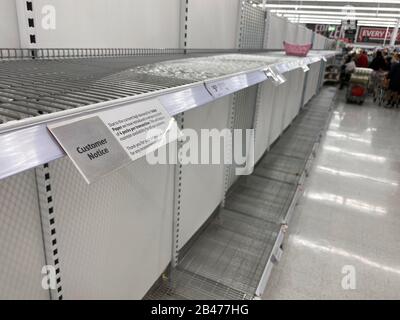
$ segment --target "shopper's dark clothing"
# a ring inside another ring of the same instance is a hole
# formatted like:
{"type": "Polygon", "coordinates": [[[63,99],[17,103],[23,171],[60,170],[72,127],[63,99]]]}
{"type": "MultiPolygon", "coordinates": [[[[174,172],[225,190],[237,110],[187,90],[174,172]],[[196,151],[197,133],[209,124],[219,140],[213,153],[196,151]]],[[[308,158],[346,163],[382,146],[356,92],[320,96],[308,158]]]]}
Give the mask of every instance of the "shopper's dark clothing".
{"type": "Polygon", "coordinates": [[[382,56],[378,56],[374,58],[369,67],[375,71],[383,70],[387,70],[387,65],[383,57],[382,56]]]}
{"type": "Polygon", "coordinates": [[[394,63],[388,75],[388,79],[390,80],[389,85],[389,90],[393,91],[394,92],[400,93],[400,63],[394,63]]]}
{"type": "Polygon", "coordinates": [[[392,67],[392,58],[390,57],[388,57],[385,59],[386,63],[386,67],[385,71],[390,71],[392,67]]]}

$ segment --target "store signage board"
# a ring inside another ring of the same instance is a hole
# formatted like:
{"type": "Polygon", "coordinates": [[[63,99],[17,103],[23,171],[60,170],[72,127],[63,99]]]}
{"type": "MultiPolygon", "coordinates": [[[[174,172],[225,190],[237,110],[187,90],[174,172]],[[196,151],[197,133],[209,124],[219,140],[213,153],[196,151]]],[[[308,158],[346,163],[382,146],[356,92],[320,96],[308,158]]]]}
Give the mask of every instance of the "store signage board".
{"type": "Polygon", "coordinates": [[[158,99],[153,99],[127,105],[91,115],[48,125],[49,130],[70,158],[87,183],[91,183],[108,174],[123,167],[168,143],[175,141],[180,135],[176,122],[166,111],[158,99]]]}
{"type": "Polygon", "coordinates": [[[273,84],[276,86],[278,86],[286,82],[286,78],[273,67],[268,67],[268,68],[264,70],[265,74],[266,75],[268,79],[272,80],[273,84]]]}

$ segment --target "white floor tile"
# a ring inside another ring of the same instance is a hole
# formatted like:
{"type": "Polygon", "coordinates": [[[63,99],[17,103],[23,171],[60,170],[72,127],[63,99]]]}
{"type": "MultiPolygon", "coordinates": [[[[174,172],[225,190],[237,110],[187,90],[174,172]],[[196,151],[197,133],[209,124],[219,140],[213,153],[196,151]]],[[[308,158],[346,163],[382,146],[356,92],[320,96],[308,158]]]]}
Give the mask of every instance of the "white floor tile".
{"type": "Polygon", "coordinates": [[[377,107],[368,99],[363,106],[346,104],[341,96],[326,136],[323,141],[309,177],[306,182],[305,191],[296,208],[284,244],[284,252],[281,260],[273,270],[264,295],[264,299],[400,299],[400,110],[391,110],[377,107]],[[345,275],[341,271],[346,264],[355,268],[356,290],[345,290],[342,286],[342,280],[345,275]]]}

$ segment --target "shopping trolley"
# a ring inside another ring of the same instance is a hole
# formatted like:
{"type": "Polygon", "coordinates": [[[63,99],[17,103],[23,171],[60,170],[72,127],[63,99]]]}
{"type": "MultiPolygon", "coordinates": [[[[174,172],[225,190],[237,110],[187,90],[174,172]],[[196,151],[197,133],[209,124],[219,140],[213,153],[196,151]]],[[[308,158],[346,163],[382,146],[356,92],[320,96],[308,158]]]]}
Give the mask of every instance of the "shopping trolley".
{"type": "Polygon", "coordinates": [[[346,95],[347,102],[354,102],[360,104],[364,102],[366,97],[368,93],[368,88],[371,74],[373,70],[366,68],[356,68],[349,81],[347,92],[347,97],[346,95]]]}
{"type": "Polygon", "coordinates": [[[380,107],[388,97],[388,87],[387,74],[389,73],[382,71],[374,71],[371,76],[371,84],[373,96],[373,101],[377,103],[380,107]]]}

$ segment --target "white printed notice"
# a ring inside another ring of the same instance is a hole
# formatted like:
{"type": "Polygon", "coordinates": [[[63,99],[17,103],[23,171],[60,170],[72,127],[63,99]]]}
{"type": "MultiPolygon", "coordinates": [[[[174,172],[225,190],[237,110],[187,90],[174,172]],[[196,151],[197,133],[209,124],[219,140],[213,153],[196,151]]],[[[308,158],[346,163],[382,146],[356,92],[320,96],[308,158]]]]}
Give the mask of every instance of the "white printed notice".
{"type": "Polygon", "coordinates": [[[170,117],[158,99],[155,99],[134,104],[132,108],[123,108],[107,111],[99,114],[100,119],[104,122],[110,130],[127,152],[131,159],[135,160],[167,143],[171,142],[177,139],[177,130],[176,121],[170,117]]]}
{"type": "Polygon", "coordinates": [[[229,84],[229,81],[225,80],[222,80],[218,81],[204,83],[207,89],[214,98],[219,98],[223,96],[227,95],[233,92],[233,91],[229,84]]]}
{"type": "Polygon", "coordinates": [[[128,164],[163,146],[176,140],[181,134],[174,119],[168,114],[158,99],[128,104],[106,111],[76,119],[48,125],[49,129],[83,176],[88,184],[99,178],[128,164]]]}
{"type": "Polygon", "coordinates": [[[268,67],[268,68],[264,70],[265,73],[268,79],[272,80],[272,83],[276,86],[278,86],[286,82],[286,78],[279,72],[277,71],[275,67],[268,67]]]}
{"type": "Polygon", "coordinates": [[[302,64],[301,67],[303,70],[303,72],[308,72],[310,69],[307,64],[302,64]]]}

